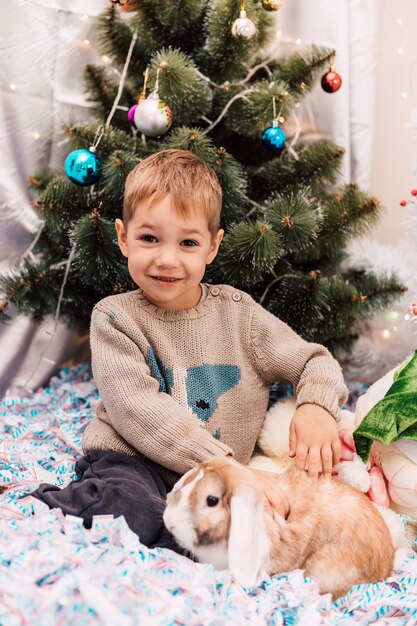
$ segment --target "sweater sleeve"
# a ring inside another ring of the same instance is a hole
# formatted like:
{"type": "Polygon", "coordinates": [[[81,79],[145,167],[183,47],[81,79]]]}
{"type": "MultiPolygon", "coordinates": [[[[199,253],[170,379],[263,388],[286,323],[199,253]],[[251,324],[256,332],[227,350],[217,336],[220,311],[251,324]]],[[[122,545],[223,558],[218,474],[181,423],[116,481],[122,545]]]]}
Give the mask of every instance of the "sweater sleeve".
{"type": "Polygon", "coordinates": [[[137,344],[120,328],[116,326],[106,313],[95,308],[93,312],[90,331],[93,374],[104,406],[109,424],[120,436],[134,448],[148,458],[176,473],[181,474],[214,455],[222,455],[234,454],[230,448],[216,439],[199,424],[198,420],[191,412],[179,404],[168,394],[160,391],[158,382],[151,374],[145,358],[137,344]]]}
{"type": "Polygon", "coordinates": [[[284,380],[288,381],[293,385],[296,398],[296,407],[308,403],[317,404],[328,410],[337,420],[340,416],[340,409],[346,401],[348,394],[343,378],[340,366],[327,349],[322,345],[308,342],[303,339],[286,324],[257,304],[252,318],[251,331],[251,337],[253,354],[263,380],[268,384],[284,380]]]}

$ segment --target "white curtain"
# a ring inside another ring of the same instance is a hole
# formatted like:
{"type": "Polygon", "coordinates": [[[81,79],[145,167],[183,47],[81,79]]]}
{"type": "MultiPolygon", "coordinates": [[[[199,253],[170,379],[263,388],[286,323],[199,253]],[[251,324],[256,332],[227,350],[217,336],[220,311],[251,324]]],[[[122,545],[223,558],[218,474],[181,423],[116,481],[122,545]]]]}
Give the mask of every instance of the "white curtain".
{"type": "MultiPolygon", "coordinates": [[[[87,115],[89,107],[82,93],[82,71],[87,62],[98,63],[100,59],[94,47],[85,42],[92,40],[92,18],[104,9],[107,4],[105,0],[16,0],[0,4],[0,207],[0,272],[13,264],[28,247],[30,233],[36,233],[40,222],[28,191],[28,178],[42,166],[48,165],[61,170],[69,147],[63,143],[62,125],[76,122],[87,115]]],[[[85,339],[78,337],[60,323],[55,333],[54,319],[49,317],[39,325],[33,324],[24,316],[13,315],[12,321],[0,326],[0,396],[8,392],[22,395],[42,384],[68,359],[79,356],[85,347],[85,339]]]]}
{"type": "Polygon", "coordinates": [[[339,91],[333,94],[326,94],[318,83],[312,94],[303,105],[301,114],[303,134],[307,138],[326,137],[346,150],[342,173],[345,183],[354,180],[366,191],[369,187],[372,153],[375,87],[375,71],[377,55],[377,0],[316,0],[310,3],[303,0],[284,1],[283,7],[276,15],[277,31],[283,32],[281,37],[277,37],[277,42],[284,41],[278,46],[279,53],[284,55],[304,42],[310,42],[336,50],[335,68],[342,78],[343,83],[339,91]]]}
{"type": "MultiPolygon", "coordinates": [[[[43,164],[61,169],[69,147],[62,142],[62,124],[71,124],[88,115],[89,106],[82,93],[82,74],[85,64],[101,62],[93,45],[92,18],[109,5],[106,0],[15,0],[0,3],[0,247],[0,271],[19,258],[28,246],[29,234],[37,231],[39,219],[32,205],[27,183],[29,177],[43,164]]],[[[278,39],[278,54],[286,55],[297,47],[296,39],[332,47],[336,50],[336,70],[342,75],[343,85],[338,93],[329,95],[318,86],[299,111],[303,136],[314,138],[325,136],[346,149],[343,170],[344,181],[355,179],[365,190],[369,183],[371,155],[376,41],[376,0],[313,0],[284,0],[282,9],[275,14],[277,29],[283,32],[278,39]]],[[[0,326],[0,395],[8,392],[21,394],[46,382],[52,373],[70,357],[77,357],[85,346],[85,340],[78,338],[60,323],[54,334],[54,319],[48,318],[40,325],[33,324],[25,316],[13,316],[12,321],[0,326]]]]}

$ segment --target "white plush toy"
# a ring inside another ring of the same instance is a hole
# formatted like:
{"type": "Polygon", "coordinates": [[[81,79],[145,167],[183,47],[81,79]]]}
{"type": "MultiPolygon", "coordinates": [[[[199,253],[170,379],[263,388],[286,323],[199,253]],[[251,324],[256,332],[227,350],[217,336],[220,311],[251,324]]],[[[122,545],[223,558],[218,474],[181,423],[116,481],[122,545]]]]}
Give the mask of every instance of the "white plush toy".
{"type": "MultiPolygon", "coordinates": [[[[279,473],[283,473],[294,461],[289,455],[289,431],[290,423],[296,409],[295,398],[288,398],[274,404],[267,413],[257,442],[258,450],[250,460],[249,465],[255,468],[279,473]]],[[[345,482],[354,486],[366,493],[371,488],[371,481],[367,468],[359,456],[355,454],[352,434],[355,427],[355,414],[343,408],[341,419],[338,424],[339,432],[344,453],[341,457],[347,462],[341,462],[337,468],[338,477],[345,482]]]]}
{"type": "MultiPolygon", "coordinates": [[[[394,380],[394,374],[399,368],[394,368],[370,387],[358,400],[355,413],[342,409],[342,416],[338,426],[342,449],[342,461],[335,470],[339,479],[355,486],[367,494],[377,504],[390,507],[397,511],[417,518],[417,440],[400,439],[387,446],[383,445],[376,441],[372,444],[370,461],[366,466],[356,452],[352,434],[373,406],[386,395],[394,380]]],[[[289,425],[295,410],[295,402],[292,397],[273,404],[267,413],[258,441],[258,450],[251,459],[249,465],[256,468],[281,473],[294,462],[289,456],[289,425]]]]}

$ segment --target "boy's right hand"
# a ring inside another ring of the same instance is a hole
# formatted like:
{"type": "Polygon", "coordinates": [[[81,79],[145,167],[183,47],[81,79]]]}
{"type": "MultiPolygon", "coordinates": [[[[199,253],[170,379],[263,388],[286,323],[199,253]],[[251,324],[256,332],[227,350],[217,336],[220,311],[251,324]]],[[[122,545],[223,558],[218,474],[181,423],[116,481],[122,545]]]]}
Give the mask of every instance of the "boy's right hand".
{"type": "Polygon", "coordinates": [[[257,480],[260,484],[265,497],[265,511],[275,519],[276,515],[284,519],[289,515],[290,506],[287,494],[279,487],[278,474],[273,472],[270,472],[253,468],[249,468],[255,475],[257,480]]]}

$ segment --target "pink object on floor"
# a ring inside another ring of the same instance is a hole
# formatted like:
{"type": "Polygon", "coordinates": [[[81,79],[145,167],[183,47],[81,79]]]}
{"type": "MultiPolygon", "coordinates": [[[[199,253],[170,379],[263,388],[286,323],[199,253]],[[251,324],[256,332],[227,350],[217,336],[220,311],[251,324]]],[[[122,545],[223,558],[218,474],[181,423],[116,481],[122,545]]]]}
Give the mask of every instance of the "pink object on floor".
{"type": "MultiPolygon", "coordinates": [[[[367,492],[368,497],[375,503],[386,507],[390,507],[390,501],[388,493],[387,484],[382,469],[376,466],[371,454],[370,463],[370,468],[368,471],[371,483],[371,487],[367,492]]],[[[356,450],[353,433],[350,429],[341,429],[339,432],[339,437],[341,445],[341,462],[353,462],[356,453],[356,450]]],[[[333,472],[333,474],[337,474],[337,472],[333,472]]]]}
{"type": "Polygon", "coordinates": [[[355,452],[356,452],[354,440],[352,431],[348,429],[341,429],[338,434],[339,434],[339,438],[341,445],[341,461],[352,461],[354,457],[355,452]]]}
{"type": "Polygon", "coordinates": [[[367,493],[368,497],[375,503],[386,507],[390,507],[390,502],[388,494],[386,482],[382,469],[373,464],[369,471],[371,482],[371,487],[367,493]]]}

